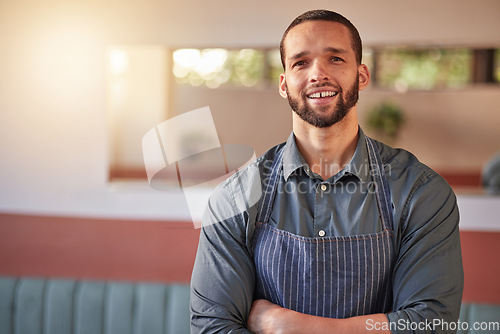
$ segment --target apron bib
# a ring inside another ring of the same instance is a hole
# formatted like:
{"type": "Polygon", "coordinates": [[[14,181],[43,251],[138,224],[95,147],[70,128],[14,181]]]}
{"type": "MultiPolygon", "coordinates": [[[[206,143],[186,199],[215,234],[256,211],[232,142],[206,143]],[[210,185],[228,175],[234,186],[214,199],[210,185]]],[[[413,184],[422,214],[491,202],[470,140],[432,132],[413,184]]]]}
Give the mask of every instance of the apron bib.
{"type": "Polygon", "coordinates": [[[303,237],[274,227],[268,224],[279,178],[281,177],[283,149],[278,152],[271,168],[270,178],[264,190],[264,196],[258,213],[254,239],[254,259],[256,267],[256,280],[255,299],[263,298],[283,307],[307,314],[332,318],[345,318],[361,315],[389,312],[392,306],[391,279],[394,259],[393,238],[393,221],[389,189],[379,154],[372,139],[366,137],[372,180],[375,186],[378,206],[383,228],[381,232],[353,236],[323,237],[303,237]]]}

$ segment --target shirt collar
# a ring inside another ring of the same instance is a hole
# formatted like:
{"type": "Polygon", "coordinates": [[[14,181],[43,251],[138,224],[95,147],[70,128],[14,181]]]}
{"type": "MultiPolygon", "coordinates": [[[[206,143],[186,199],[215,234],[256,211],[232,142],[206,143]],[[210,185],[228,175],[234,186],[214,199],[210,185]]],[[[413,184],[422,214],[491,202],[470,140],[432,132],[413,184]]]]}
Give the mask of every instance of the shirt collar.
{"type": "MultiPolygon", "coordinates": [[[[342,177],[347,174],[355,175],[363,182],[369,183],[371,181],[370,172],[370,168],[366,143],[366,137],[362,129],[358,126],[358,132],[359,136],[357,146],[354,154],[350,162],[346,165],[342,171],[331,177],[328,181],[333,183],[342,177]]],[[[318,176],[312,172],[299,150],[296,144],[294,133],[292,132],[288,138],[284,148],[283,157],[283,171],[285,180],[287,180],[292,173],[302,167],[309,177],[313,178],[318,176]]]]}
{"type": "Polygon", "coordinates": [[[284,148],[283,157],[283,168],[284,176],[285,180],[288,180],[289,176],[298,169],[302,167],[307,167],[304,169],[308,170],[308,166],[303,157],[301,153],[300,153],[296,144],[295,137],[293,131],[288,138],[284,148]]]}

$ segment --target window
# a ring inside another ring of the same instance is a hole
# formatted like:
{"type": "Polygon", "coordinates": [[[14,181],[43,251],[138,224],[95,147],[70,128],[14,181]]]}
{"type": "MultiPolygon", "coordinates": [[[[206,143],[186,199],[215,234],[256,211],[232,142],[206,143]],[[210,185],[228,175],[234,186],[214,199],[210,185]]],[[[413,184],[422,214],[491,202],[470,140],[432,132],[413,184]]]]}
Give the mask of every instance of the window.
{"type": "Polygon", "coordinates": [[[278,83],[280,74],[283,72],[279,51],[278,49],[272,49],[268,50],[244,48],[245,49],[232,49],[208,48],[206,49],[178,49],[173,52],[173,72],[177,83],[182,84],[188,84],[194,86],[204,85],[210,88],[217,88],[222,85],[228,86],[251,87],[274,85],[278,83]]]}
{"type": "Polygon", "coordinates": [[[210,88],[216,88],[222,85],[227,84],[238,86],[252,87],[264,81],[265,60],[265,56],[264,52],[260,50],[250,49],[230,50],[218,48],[212,48],[208,49],[179,49],[174,51],[173,56],[173,72],[177,82],[183,84],[189,84],[195,86],[205,85],[210,88]]]}
{"type": "MultiPolygon", "coordinates": [[[[490,82],[500,82],[500,49],[495,50],[491,49],[446,48],[430,47],[426,48],[380,47],[378,48],[363,48],[363,63],[367,64],[370,69],[374,86],[402,92],[413,90],[451,89],[464,87],[472,83],[490,82]]],[[[279,49],[234,49],[209,48],[205,49],[178,49],[173,52],[173,72],[177,83],[197,86],[204,85],[210,88],[216,88],[222,86],[253,87],[275,87],[283,70],[280,57],[279,49]]]]}
{"type": "Polygon", "coordinates": [[[272,49],[267,52],[267,61],[269,70],[268,75],[268,79],[274,87],[279,83],[279,79],[282,72],[283,74],[283,67],[281,62],[281,58],[279,49],[272,49]]]}
{"type": "Polygon", "coordinates": [[[440,49],[438,48],[418,49],[384,48],[375,50],[375,82],[379,87],[390,88],[403,92],[409,89],[416,89],[427,90],[437,88],[456,88],[465,86],[470,82],[471,76],[471,70],[472,52],[467,49],[440,49]]]}

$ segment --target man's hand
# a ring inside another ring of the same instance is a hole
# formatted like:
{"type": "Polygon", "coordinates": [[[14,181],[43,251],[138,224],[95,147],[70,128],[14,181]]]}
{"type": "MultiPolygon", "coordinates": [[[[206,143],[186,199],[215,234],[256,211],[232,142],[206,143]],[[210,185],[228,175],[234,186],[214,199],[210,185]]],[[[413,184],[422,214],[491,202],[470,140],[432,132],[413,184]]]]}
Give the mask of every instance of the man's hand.
{"type": "Polygon", "coordinates": [[[264,299],[258,299],[253,302],[251,310],[249,315],[248,322],[248,328],[251,332],[259,334],[269,334],[280,333],[284,332],[284,328],[280,328],[281,317],[283,316],[282,312],[283,313],[290,310],[285,309],[264,299]]]}
{"type": "Polygon", "coordinates": [[[361,333],[380,334],[378,333],[390,334],[389,326],[385,314],[377,314],[361,316],[344,319],[338,319],[326,318],[304,314],[288,309],[272,303],[264,299],[254,300],[249,316],[247,327],[251,332],[258,334],[274,334],[285,333],[289,334],[298,333],[333,333],[331,332],[351,334],[361,333]],[[374,329],[368,330],[368,321],[379,324],[378,329],[374,329]]]}

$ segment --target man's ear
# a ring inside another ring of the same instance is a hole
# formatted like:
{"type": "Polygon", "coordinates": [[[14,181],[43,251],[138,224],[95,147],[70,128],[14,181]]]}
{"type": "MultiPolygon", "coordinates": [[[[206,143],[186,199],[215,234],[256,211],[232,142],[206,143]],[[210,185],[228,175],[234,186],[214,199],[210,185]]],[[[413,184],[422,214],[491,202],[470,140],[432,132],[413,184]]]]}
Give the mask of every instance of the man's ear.
{"type": "Polygon", "coordinates": [[[359,89],[360,91],[367,87],[369,83],[370,79],[370,75],[369,70],[367,66],[363,64],[362,64],[358,66],[359,80],[359,89]]]}
{"type": "Polygon", "coordinates": [[[287,97],[286,84],[287,86],[286,81],[285,75],[283,72],[280,76],[279,88],[279,92],[282,97],[286,99],[287,97]]]}

